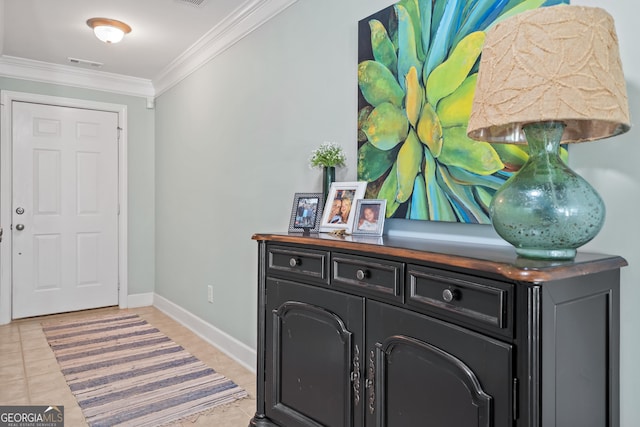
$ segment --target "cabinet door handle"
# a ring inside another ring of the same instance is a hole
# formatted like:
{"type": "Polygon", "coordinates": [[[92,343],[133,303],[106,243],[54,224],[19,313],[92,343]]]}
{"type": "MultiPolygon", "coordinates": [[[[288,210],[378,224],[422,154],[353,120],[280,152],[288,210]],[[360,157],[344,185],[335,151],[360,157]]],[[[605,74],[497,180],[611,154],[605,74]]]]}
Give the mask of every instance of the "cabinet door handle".
{"type": "Polygon", "coordinates": [[[366,382],[366,386],[368,389],[369,399],[368,403],[368,407],[370,414],[374,414],[375,408],[375,354],[373,350],[371,350],[369,355],[369,359],[368,376],[366,382]]]}
{"type": "Polygon", "coordinates": [[[362,280],[368,277],[369,277],[369,271],[367,270],[358,269],[356,273],[356,277],[358,280],[362,280]]]}
{"type": "Polygon", "coordinates": [[[299,265],[300,265],[300,260],[294,257],[292,257],[289,261],[290,268],[291,267],[295,267],[299,265]]]}
{"type": "Polygon", "coordinates": [[[356,344],[354,351],[353,366],[353,370],[351,374],[351,381],[353,382],[354,400],[354,406],[358,406],[360,399],[360,370],[359,349],[356,344]]]}

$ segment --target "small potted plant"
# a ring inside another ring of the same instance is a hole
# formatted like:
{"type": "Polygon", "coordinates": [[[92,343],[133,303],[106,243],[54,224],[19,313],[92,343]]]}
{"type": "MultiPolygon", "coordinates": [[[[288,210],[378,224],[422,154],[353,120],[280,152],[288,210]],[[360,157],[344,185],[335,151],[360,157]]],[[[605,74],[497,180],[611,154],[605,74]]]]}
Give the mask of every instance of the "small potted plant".
{"type": "Polygon", "coordinates": [[[309,168],[322,168],[323,172],[323,192],[325,201],[327,197],[331,183],[335,181],[335,167],[345,166],[346,157],[341,146],[340,146],[334,142],[324,142],[316,149],[312,151],[309,161],[309,168]]]}

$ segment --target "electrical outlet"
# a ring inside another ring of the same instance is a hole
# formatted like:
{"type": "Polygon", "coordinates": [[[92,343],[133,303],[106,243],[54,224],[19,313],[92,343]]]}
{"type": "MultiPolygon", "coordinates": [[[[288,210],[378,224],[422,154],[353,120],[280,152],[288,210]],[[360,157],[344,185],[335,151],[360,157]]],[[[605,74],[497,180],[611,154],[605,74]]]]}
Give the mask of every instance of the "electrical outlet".
{"type": "Polygon", "coordinates": [[[209,303],[213,303],[213,287],[210,285],[209,284],[207,291],[208,291],[207,298],[209,303]]]}

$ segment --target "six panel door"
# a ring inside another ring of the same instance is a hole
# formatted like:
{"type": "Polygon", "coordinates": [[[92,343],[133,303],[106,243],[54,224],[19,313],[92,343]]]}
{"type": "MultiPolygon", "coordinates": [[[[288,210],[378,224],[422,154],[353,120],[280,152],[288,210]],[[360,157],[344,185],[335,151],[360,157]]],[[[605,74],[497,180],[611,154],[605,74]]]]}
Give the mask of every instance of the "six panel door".
{"type": "Polygon", "coordinates": [[[28,103],[14,101],[12,106],[13,122],[13,265],[13,291],[12,318],[18,318],[114,305],[118,304],[118,172],[117,113],[28,103]]]}

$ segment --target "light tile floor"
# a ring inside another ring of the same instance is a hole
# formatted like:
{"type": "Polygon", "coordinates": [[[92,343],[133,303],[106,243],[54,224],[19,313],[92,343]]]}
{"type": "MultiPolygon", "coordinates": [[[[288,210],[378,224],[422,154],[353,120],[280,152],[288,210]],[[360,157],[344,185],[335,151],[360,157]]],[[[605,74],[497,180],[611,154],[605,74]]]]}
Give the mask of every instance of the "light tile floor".
{"type": "Polygon", "coordinates": [[[172,424],[172,427],[184,426],[247,427],[256,407],[255,394],[255,375],[244,367],[154,307],[147,307],[123,310],[108,308],[19,320],[0,327],[0,405],[64,405],[65,417],[65,427],[80,427],[87,426],[81,411],[73,395],[67,385],[42,330],[41,322],[51,319],[76,318],[104,313],[136,313],[153,325],[196,357],[249,392],[249,397],[222,407],[215,408],[207,413],[172,424]]]}

